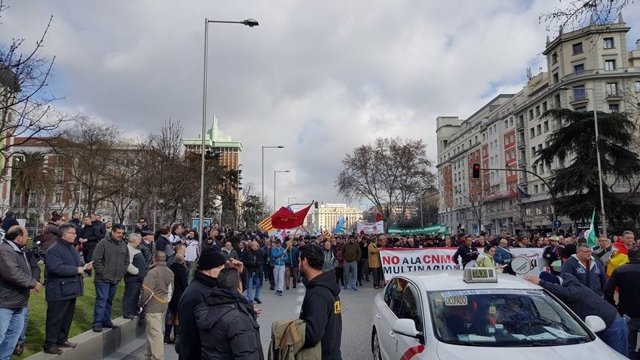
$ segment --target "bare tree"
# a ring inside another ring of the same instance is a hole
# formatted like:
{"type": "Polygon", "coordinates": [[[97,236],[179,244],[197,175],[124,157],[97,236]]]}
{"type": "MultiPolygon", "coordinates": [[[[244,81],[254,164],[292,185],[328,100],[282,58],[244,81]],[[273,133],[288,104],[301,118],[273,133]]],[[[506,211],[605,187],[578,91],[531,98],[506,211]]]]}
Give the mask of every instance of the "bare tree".
{"type": "Polygon", "coordinates": [[[110,125],[95,123],[84,117],[74,128],[66,130],[52,145],[55,151],[63,157],[62,164],[64,170],[69,176],[72,181],[82,186],[83,199],[85,199],[86,211],[90,213],[95,212],[97,204],[108,199],[122,190],[136,174],[136,167],[131,165],[124,154],[131,150],[126,148],[120,141],[120,130],[110,125]]]}
{"type": "Polygon", "coordinates": [[[426,145],[420,140],[403,140],[399,138],[378,138],[374,144],[363,145],[354,149],[352,154],[347,154],[343,160],[344,169],[340,173],[335,184],[339,193],[349,200],[364,198],[369,199],[383,215],[388,226],[392,211],[399,211],[404,214],[409,205],[422,193],[427,189],[431,188],[435,182],[435,176],[431,170],[431,164],[426,155],[426,145]]]}
{"type": "Polygon", "coordinates": [[[558,7],[547,13],[542,14],[539,18],[540,21],[546,23],[548,29],[557,26],[560,28],[575,28],[584,26],[590,23],[601,25],[611,22],[617,17],[624,8],[634,3],[636,0],[572,0],[566,1],[558,0],[562,6],[558,7]]]}
{"type": "MultiPolygon", "coordinates": [[[[51,103],[57,99],[48,92],[48,83],[55,60],[55,56],[49,60],[41,55],[44,45],[44,41],[52,22],[52,16],[45,27],[39,39],[31,49],[23,50],[25,39],[13,39],[0,45],[0,150],[6,161],[11,154],[10,150],[15,146],[21,145],[33,138],[47,134],[57,129],[66,121],[72,120],[75,118],[57,113],[51,109],[51,103]],[[5,141],[11,137],[12,141],[5,141]]],[[[0,0],[0,19],[8,7],[0,0]]],[[[8,167],[8,160],[4,164],[8,167]]]]}

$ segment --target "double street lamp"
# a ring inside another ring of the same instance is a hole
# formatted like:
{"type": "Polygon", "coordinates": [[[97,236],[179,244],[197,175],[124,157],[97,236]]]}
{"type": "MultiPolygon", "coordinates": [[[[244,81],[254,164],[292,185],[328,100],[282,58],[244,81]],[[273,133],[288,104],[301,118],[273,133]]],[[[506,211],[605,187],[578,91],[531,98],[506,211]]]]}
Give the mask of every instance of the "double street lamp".
{"type": "Polygon", "coordinates": [[[276,146],[262,146],[262,166],[261,170],[262,180],[262,186],[261,190],[262,202],[263,206],[265,206],[265,199],[264,178],[264,150],[267,149],[281,149],[285,147],[282,145],[278,145],[276,146]]]}
{"type": "Polygon", "coordinates": [[[239,24],[251,27],[259,26],[259,22],[253,19],[248,19],[241,21],[226,21],[210,20],[205,17],[204,22],[205,27],[204,32],[204,60],[203,83],[203,96],[201,140],[201,174],[199,208],[199,214],[198,235],[200,246],[203,247],[203,239],[204,205],[205,163],[206,143],[205,141],[207,117],[206,108],[207,110],[207,76],[208,54],[208,27],[209,23],[239,24]]]}
{"type": "Polygon", "coordinates": [[[276,211],[276,175],[279,173],[288,173],[291,171],[289,170],[274,170],[274,194],[273,207],[273,211],[276,211]]]}

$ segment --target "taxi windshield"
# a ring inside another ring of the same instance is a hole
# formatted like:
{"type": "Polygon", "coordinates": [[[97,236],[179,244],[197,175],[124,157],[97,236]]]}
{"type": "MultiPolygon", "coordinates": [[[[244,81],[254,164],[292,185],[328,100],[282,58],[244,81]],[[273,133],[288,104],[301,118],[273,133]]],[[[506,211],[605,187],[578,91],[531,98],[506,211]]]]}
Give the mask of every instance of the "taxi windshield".
{"type": "Polygon", "coordinates": [[[461,290],[428,292],[434,332],[439,340],[446,343],[473,346],[501,347],[567,345],[588,342],[594,340],[584,327],[579,324],[565,309],[564,307],[542,290],[532,289],[487,289],[485,290],[461,290]]]}

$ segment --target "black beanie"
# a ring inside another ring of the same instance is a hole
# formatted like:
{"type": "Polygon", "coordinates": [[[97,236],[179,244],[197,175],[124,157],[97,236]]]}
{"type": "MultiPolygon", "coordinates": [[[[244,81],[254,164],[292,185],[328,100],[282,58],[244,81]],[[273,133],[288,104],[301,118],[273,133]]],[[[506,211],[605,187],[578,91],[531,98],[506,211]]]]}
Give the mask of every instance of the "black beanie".
{"type": "Polygon", "coordinates": [[[205,247],[202,252],[198,261],[197,270],[208,270],[222,266],[226,263],[224,256],[211,247],[205,247]]]}

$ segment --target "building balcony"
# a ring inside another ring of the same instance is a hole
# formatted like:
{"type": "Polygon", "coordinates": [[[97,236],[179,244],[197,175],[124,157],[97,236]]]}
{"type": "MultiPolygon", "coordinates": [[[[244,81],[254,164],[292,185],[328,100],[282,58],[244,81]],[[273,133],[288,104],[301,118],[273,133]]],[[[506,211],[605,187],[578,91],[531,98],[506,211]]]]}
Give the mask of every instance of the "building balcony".
{"type": "Polygon", "coordinates": [[[618,101],[622,100],[622,95],[620,92],[616,91],[608,91],[606,95],[606,100],[609,101],[618,101]]]}

